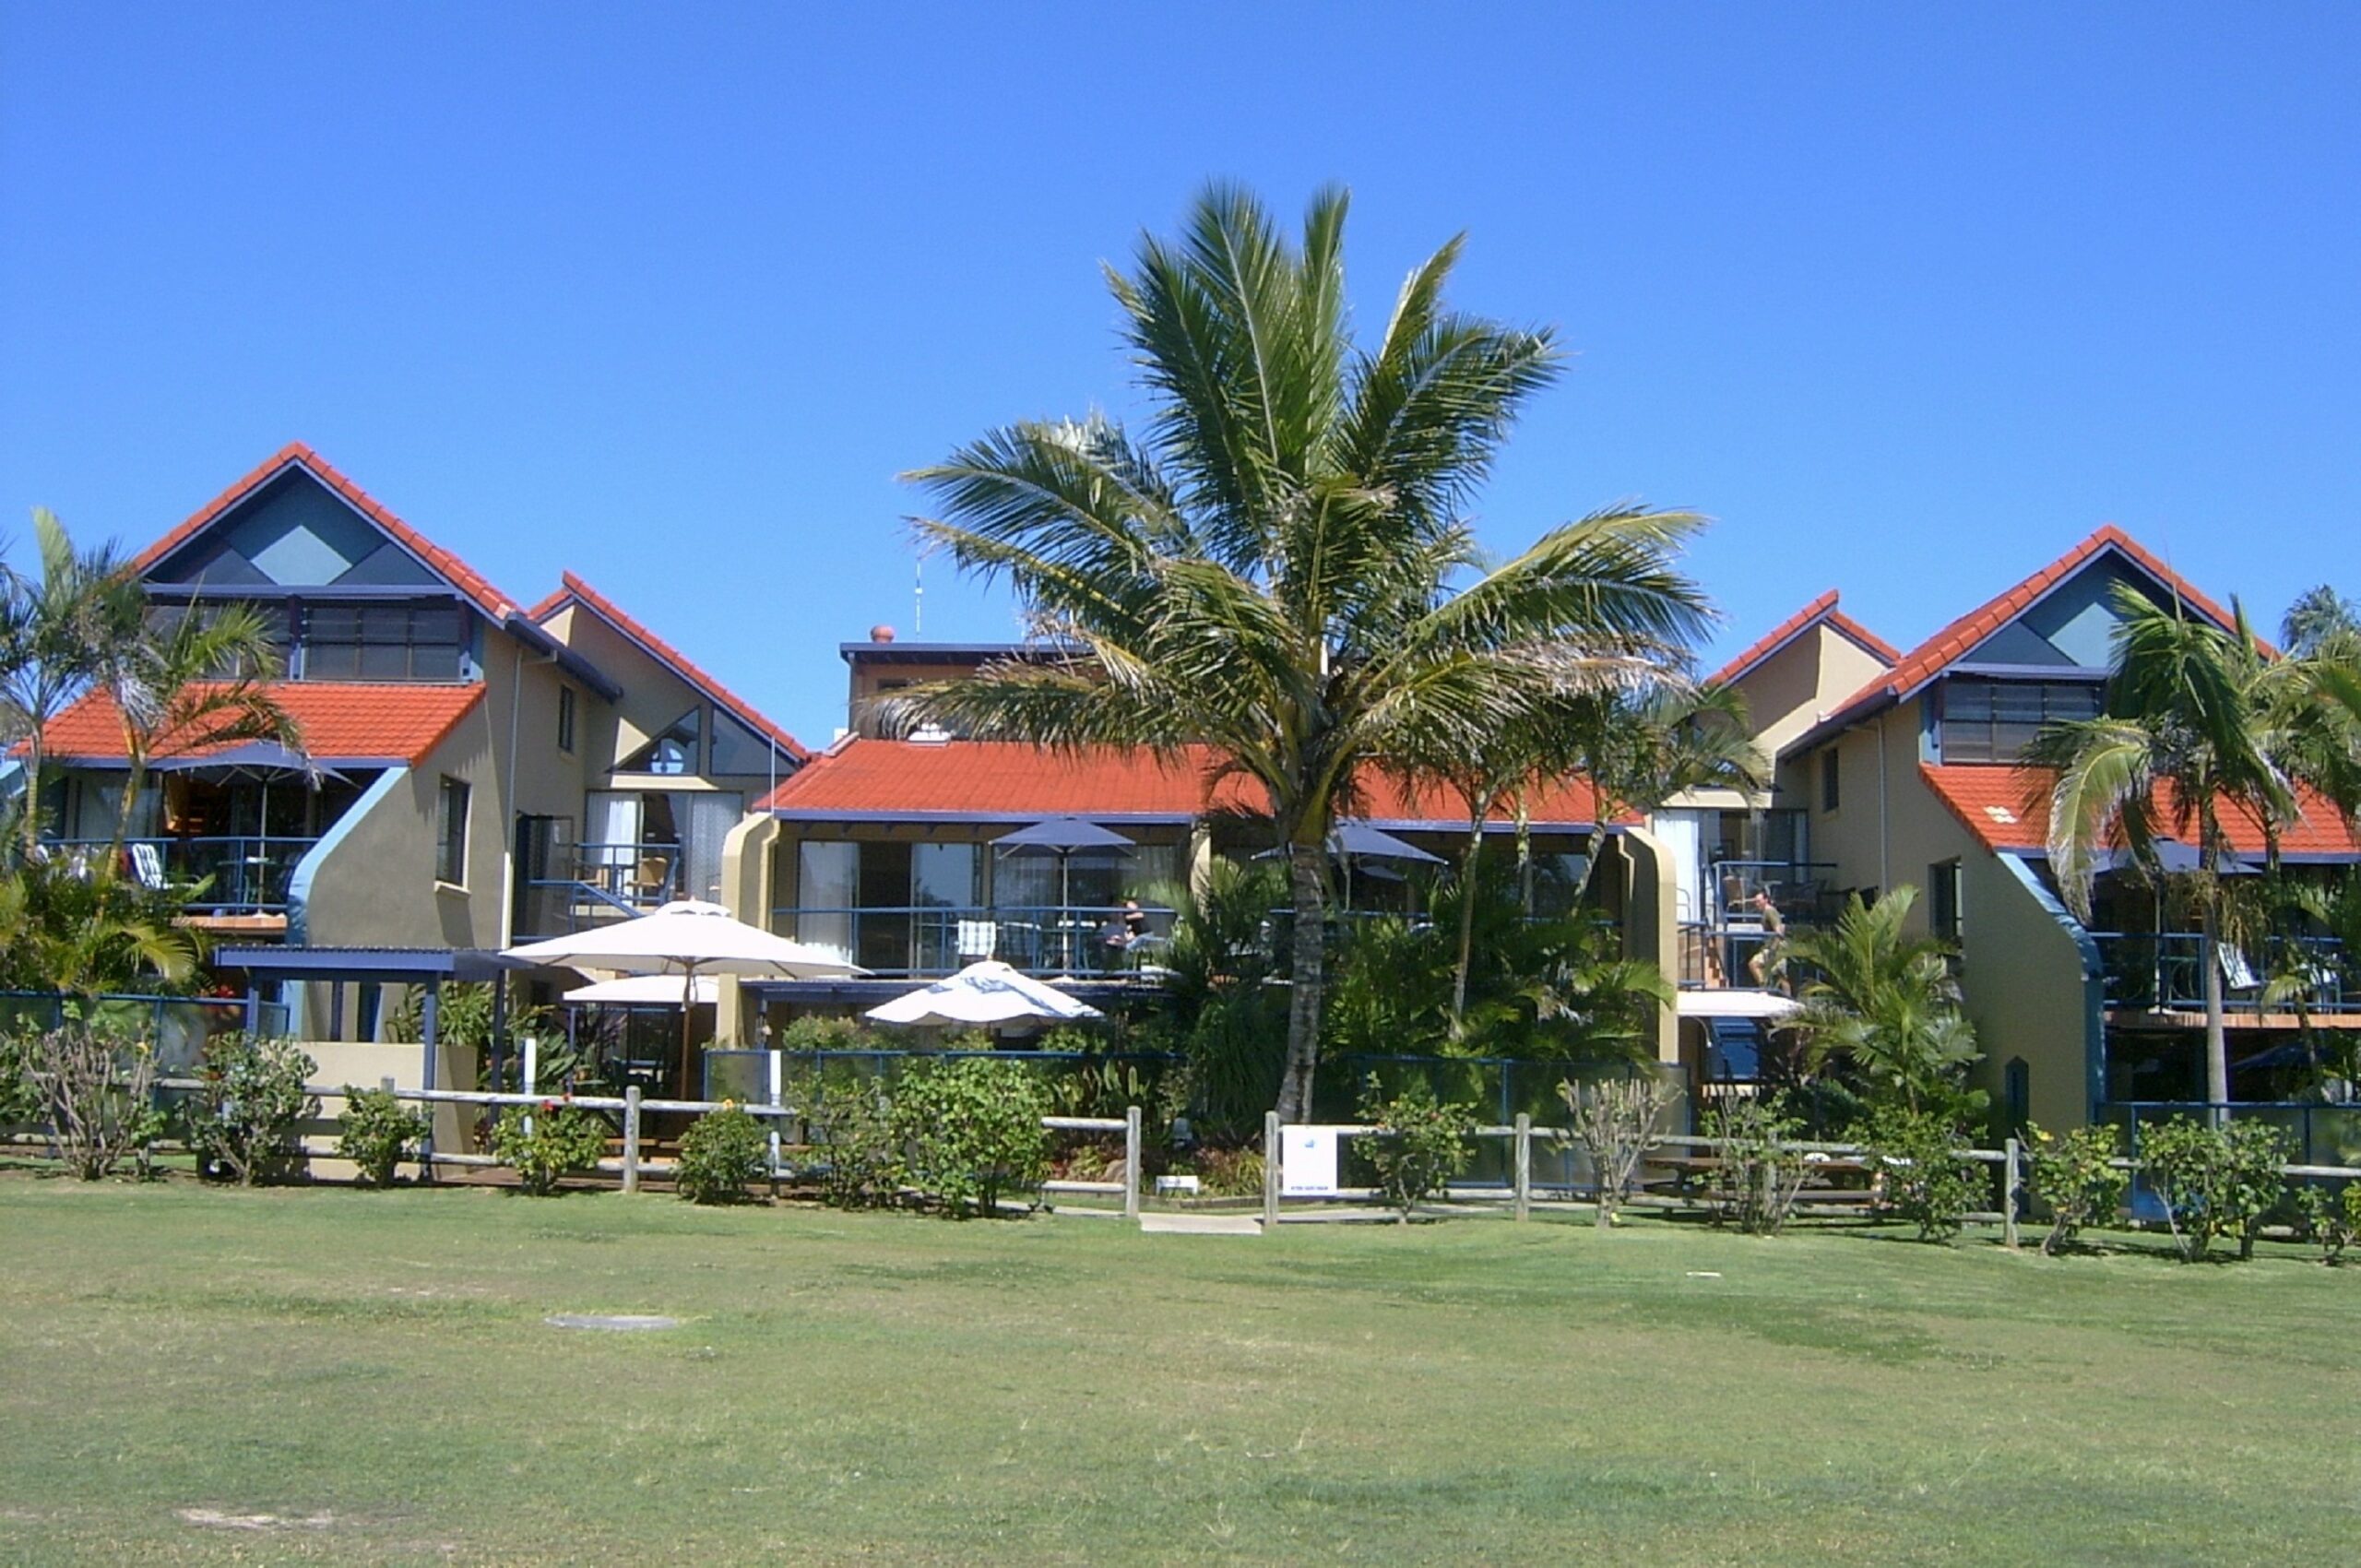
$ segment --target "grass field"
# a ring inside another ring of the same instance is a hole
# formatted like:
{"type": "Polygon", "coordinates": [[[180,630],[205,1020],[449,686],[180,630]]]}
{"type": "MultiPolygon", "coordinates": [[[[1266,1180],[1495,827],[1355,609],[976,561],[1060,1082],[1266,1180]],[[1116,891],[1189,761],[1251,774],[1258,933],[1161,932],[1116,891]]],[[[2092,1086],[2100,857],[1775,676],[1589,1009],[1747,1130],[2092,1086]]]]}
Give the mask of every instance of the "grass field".
{"type": "Polygon", "coordinates": [[[540,1563],[1317,1561],[1965,1563],[2335,1562],[2361,1550],[2361,1269],[2329,1272],[2288,1251],[2244,1266],[2180,1267],[2146,1253],[2049,1261],[1977,1242],[1945,1252],[1859,1233],[1756,1241],[1656,1223],[1603,1237],[1569,1223],[1287,1228],[1275,1238],[1152,1237],[1086,1218],[971,1224],[796,1209],[701,1212],[664,1198],[101,1186],[0,1176],[1,1561],[18,1562],[412,1562],[540,1563]],[[682,1328],[640,1336],[561,1331],[542,1320],[559,1312],[671,1313],[682,1328]]]}

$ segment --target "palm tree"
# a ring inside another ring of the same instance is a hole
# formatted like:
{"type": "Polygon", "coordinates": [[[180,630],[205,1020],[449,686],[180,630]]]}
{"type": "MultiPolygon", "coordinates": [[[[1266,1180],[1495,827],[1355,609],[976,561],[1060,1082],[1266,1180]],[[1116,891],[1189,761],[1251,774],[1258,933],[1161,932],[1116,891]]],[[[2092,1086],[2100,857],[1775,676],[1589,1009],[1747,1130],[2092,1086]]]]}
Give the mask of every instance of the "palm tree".
{"type": "Polygon", "coordinates": [[[1811,975],[1793,1026],[1803,1035],[1813,1067],[1841,1054],[1875,1092],[1897,1096],[1907,1111],[1937,1110],[1952,1115],[1973,1107],[1962,1104],[1957,1082],[1978,1053],[1973,1027],[1960,1011],[1960,992],[1949,963],[1950,948],[1937,939],[1909,937],[1904,928],[1918,890],[1906,885],[1892,888],[1869,906],[1854,894],[1833,926],[1799,932],[1787,940],[1787,959],[1811,975]]]}
{"type": "Polygon", "coordinates": [[[2287,651],[2299,657],[2310,654],[2333,636],[2361,635],[2361,607],[2324,583],[2302,593],[2282,618],[2281,639],[2287,651]]]}
{"type": "Polygon", "coordinates": [[[1294,917],[1287,1061],[1276,1109],[1295,1120],[1311,1101],[1322,1005],[1328,833],[1365,776],[1415,735],[1453,735],[1471,748],[1584,683],[1598,659],[1630,657],[1677,664],[1709,616],[1703,595],[1672,564],[1700,518],[1620,506],[1556,529],[1507,562],[1485,561],[1464,513],[1525,402],[1556,374],[1553,338],[1448,311],[1442,293],[1461,249],[1454,239],[1412,271],[1375,346],[1355,350],[1345,306],[1344,193],[1320,193],[1292,245],[1251,195],[1218,184],[1200,196],[1178,242],[1143,238],[1132,273],[1109,275],[1150,411],[1138,439],[1107,418],[1004,426],[916,474],[943,512],[916,524],[920,538],[982,578],[1006,580],[1044,635],[1045,662],[1003,661],[969,681],[916,689],[881,707],[887,720],[928,719],[1050,747],[1211,748],[1215,770],[1258,785],[1287,855],[1294,917]]]}
{"type": "Polygon", "coordinates": [[[2058,770],[2048,804],[2047,849],[2063,899],[2078,918],[2088,921],[2098,851],[2119,840],[2152,879],[2163,878],[2157,841],[2167,835],[2195,846],[2200,864],[2189,886],[2201,911],[2200,961],[2206,1018],[2207,1099],[2219,1105],[2229,1094],[2222,973],[2217,957],[2222,921],[2221,866],[2233,853],[2226,823],[2248,815],[2272,835],[2296,813],[2294,790],[2277,760],[2267,715],[2268,661],[2242,620],[2235,636],[2185,613],[2180,602],[2161,606],[2127,584],[2114,588],[2118,624],[2103,710],[2097,718],[2047,724],[2026,754],[2027,762],[2058,770]]]}
{"type": "Polygon", "coordinates": [[[140,782],[160,745],[182,754],[232,742],[268,738],[300,749],[301,731],[273,697],[267,683],[279,672],[279,654],[263,619],[249,606],[234,605],[201,611],[193,607],[177,616],[146,622],[140,636],[116,649],[105,662],[102,678],[119,711],[129,773],[114,829],[113,848],[118,851],[129,835],[140,782]]]}
{"type": "Polygon", "coordinates": [[[51,722],[102,679],[112,661],[143,637],[146,620],[145,591],[125,558],[112,545],[78,552],[55,515],[37,507],[32,514],[42,576],[36,581],[8,569],[0,584],[0,711],[13,738],[26,742],[26,809],[21,825],[27,850],[38,846],[47,731],[51,722]]]}

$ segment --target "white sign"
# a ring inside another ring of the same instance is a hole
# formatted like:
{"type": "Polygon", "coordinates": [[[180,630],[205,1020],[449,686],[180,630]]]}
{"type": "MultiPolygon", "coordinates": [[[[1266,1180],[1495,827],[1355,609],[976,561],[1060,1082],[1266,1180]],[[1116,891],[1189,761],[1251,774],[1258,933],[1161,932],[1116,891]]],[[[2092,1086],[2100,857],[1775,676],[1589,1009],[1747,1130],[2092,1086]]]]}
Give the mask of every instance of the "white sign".
{"type": "Polygon", "coordinates": [[[1334,1195],[1337,1190],[1337,1134],[1332,1126],[1289,1125],[1282,1129],[1281,1192],[1288,1195],[1334,1195]]]}

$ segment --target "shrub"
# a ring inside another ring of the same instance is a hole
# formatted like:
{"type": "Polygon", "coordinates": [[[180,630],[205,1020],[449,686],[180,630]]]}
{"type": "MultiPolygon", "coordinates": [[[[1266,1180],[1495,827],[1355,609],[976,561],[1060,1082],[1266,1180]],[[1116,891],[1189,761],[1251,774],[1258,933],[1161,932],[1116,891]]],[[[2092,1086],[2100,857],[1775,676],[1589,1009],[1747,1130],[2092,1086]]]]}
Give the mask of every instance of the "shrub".
{"type": "Polygon", "coordinates": [[[305,1087],[317,1064],[292,1042],[231,1030],[208,1039],[196,1069],[200,1087],[184,1106],[184,1132],[203,1175],[232,1179],[249,1187],[283,1170],[293,1152],[296,1124],[319,1108],[305,1087]]]}
{"type": "Polygon", "coordinates": [[[2241,1258],[2250,1257],[2259,1226],[2278,1203],[2284,1185],[2281,1170],[2288,1152],[2288,1140],[2279,1129],[2259,1122],[2234,1122],[2218,1129],[2186,1118],[2176,1118],[2143,1134],[2141,1163],[2164,1207],[2176,1249],[2185,1262],[2201,1259],[2216,1239],[2236,1239],[2241,1258]]]}
{"type": "Polygon", "coordinates": [[[745,1202],[748,1186],[765,1177],[768,1165],[768,1134],[761,1121],[742,1107],[725,1101],[723,1109],[701,1116],[682,1138],[675,1171],[676,1190],[684,1200],[700,1205],[745,1202]]]}
{"type": "Polygon", "coordinates": [[[589,1111],[548,1099],[536,1108],[511,1106],[503,1111],[491,1134],[491,1149],[495,1158],[516,1171],[525,1191],[535,1195],[552,1194],[564,1175],[593,1168],[604,1152],[610,1130],[604,1121],[589,1111]]]}
{"type": "Polygon", "coordinates": [[[855,1018],[807,1015],[791,1020],[778,1032],[774,1042],[777,1048],[790,1052],[877,1049],[882,1042],[876,1033],[855,1018]]]}
{"type": "Polygon", "coordinates": [[[1361,1119],[1378,1128],[1381,1135],[1371,1139],[1366,1156],[1375,1173],[1376,1184],[1386,1202],[1396,1209],[1398,1222],[1406,1224],[1414,1205],[1442,1188],[1465,1165],[1474,1119],[1464,1107],[1443,1103],[1424,1082],[1413,1082],[1391,1099],[1386,1099],[1374,1074],[1366,1084],[1357,1111],[1361,1119]]]}
{"type": "Polygon", "coordinates": [[[1714,1198],[1713,1211],[1715,1223],[1734,1225],[1744,1233],[1769,1236],[1779,1234],[1790,1218],[1810,1168],[1802,1152],[1791,1146],[1799,1126],[1776,1101],[1750,1096],[1730,1098],[1705,1112],[1702,1120],[1703,1134],[1716,1140],[1714,1151],[1723,1162],[1720,1189],[1714,1198]]]}
{"type": "Polygon", "coordinates": [[[1265,1161],[1262,1149],[1243,1147],[1225,1149],[1203,1149],[1195,1158],[1202,1192],[1208,1196],[1239,1197],[1261,1197],[1265,1184],[1265,1161]]]}
{"type": "Polygon", "coordinates": [[[1573,1118],[1573,1134],[1590,1158],[1597,1194],[1596,1226],[1609,1228],[1646,1154],[1657,1146],[1656,1123],[1672,1099],[1673,1089],[1660,1076],[1602,1080],[1585,1086],[1563,1080],[1558,1089],[1573,1118]]]}
{"type": "Polygon", "coordinates": [[[360,1088],[348,1084],[342,1088],[346,1099],[336,1152],[357,1166],[357,1180],[364,1186],[383,1188],[393,1184],[397,1164],[411,1157],[429,1133],[430,1120],[423,1109],[409,1106],[383,1087],[360,1088]]]}
{"type": "Polygon", "coordinates": [[[2050,1256],[2075,1239],[2082,1229],[2109,1221],[2123,1203],[2130,1173],[2111,1164],[2120,1152],[2120,1131],[2113,1125],[2088,1125],[2059,1136],[2034,1125],[2028,1127],[2031,1156],[2030,1185],[2033,1195],[2049,1208],[2052,1223],[2040,1252],[2050,1256]]]}
{"type": "Polygon", "coordinates": [[[820,1156],[817,1170],[824,1203],[841,1208],[869,1207],[894,1202],[899,1192],[899,1161],[893,1135],[890,1111],[874,1082],[856,1077],[815,1078],[801,1097],[806,1137],[820,1156]]]}
{"type": "Polygon", "coordinates": [[[62,1028],[20,1038],[17,1048],[31,1087],[37,1116],[47,1122],[67,1167],[83,1181],[101,1180],[160,1134],[160,1123],[152,1104],[152,1087],[157,1063],[153,1042],[129,1034],[110,1021],[85,1021],[71,1006],[62,1028]]]}
{"type": "Polygon", "coordinates": [[[2322,1262],[2329,1266],[2340,1265],[2344,1253],[2361,1235],[2361,1180],[2348,1182],[2335,1194],[2319,1184],[2308,1184],[2296,1189],[2296,1204],[2306,1235],[2321,1248],[2322,1262]]]}
{"type": "Polygon", "coordinates": [[[42,1100],[33,1077],[31,1046],[22,1036],[0,1037],[0,1126],[20,1125],[39,1121],[42,1114],[42,1100]]]}
{"type": "Polygon", "coordinates": [[[1892,1108],[1876,1112],[1862,1127],[1857,1140],[1867,1147],[1869,1170],[1884,1183],[1881,1208],[1916,1226],[1920,1241],[1947,1241],[1960,1230],[1975,1193],[1968,1172],[1957,1156],[1961,1145],[1951,1123],[1939,1114],[1892,1108]]]}
{"type": "Polygon", "coordinates": [[[1039,1119],[1047,1113],[1047,1097],[1037,1076],[1022,1063],[971,1057],[953,1063],[922,1064],[907,1073],[898,1083],[889,1119],[894,1143],[903,1153],[902,1175],[914,1186],[939,1198],[954,1217],[994,1213],[1003,1192],[1035,1188],[1045,1175],[1049,1142],[1039,1119]]]}

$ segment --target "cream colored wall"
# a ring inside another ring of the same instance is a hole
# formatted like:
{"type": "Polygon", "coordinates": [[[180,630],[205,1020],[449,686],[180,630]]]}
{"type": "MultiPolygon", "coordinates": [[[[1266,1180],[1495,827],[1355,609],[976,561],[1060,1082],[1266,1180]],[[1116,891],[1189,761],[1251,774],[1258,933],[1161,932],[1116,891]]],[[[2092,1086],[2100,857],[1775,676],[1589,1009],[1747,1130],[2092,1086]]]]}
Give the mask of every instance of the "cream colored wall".
{"type": "MultiPolygon", "coordinates": [[[[724,840],[721,900],[739,920],[766,931],[771,927],[776,843],[780,836],[778,820],[766,814],[749,814],[724,840]]],[[[753,1006],[734,978],[724,977],[719,980],[716,1014],[717,1045],[728,1046],[754,1038],[753,1006]]]]}
{"type": "Polygon", "coordinates": [[[1773,756],[1885,670],[1882,662],[1847,637],[1823,624],[1810,628],[1733,684],[1747,700],[1750,728],[1759,744],[1773,756]]]}
{"type": "MultiPolygon", "coordinates": [[[[1672,859],[1645,829],[1632,827],[1616,837],[1629,867],[1623,925],[1627,956],[1655,963],[1668,976],[1676,974],[1677,935],[1676,876],[1672,859]]],[[[1656,1051],[1659,1062],[1677,1063],[1680,1060],[1678,1019],[1673,1007],[1658,1009],[1656,1051]]]]}
{"type": "MultiPolygon", "coordinates": [[[[418,1042],[372,1044],[304,1040],[301,1047],[317,1064],[309,1081],[327,1087],[374,1088],[390,1077],[397,1088],[421,1088],[425,1048],[418,1042]]],[[[350,1180],[355,1170],[350,1163],[332,1157],[344,1100],[341,1095],[322,1095],[319,1115],[302,1125],[301,1137],[313,1175],[329,1180],[350,1180]]],[[[477,1107],[437,1103],[431,1112],[434,1147],[445,1153],[475,1152],[472,1127],[477,1107]]],[[[465,1090],[476,1087],[473,1049],[437,1044],[436,1088],[465,1090]]],[[[406,1163],[398,1173],[414,1176],[417,1166],[406,1163]]]]}
{"type": "MultiPolygon", "coordinates": [[[[596,699],[597,723],[588,725],[589,706],[578,710],[577,731],[596,731],[582,736],[582,762],[590,788],[604,789],[615,765],[666,731],[692,707],[709,711],[714,707],[700,691],[595,614],[571,603],[545,623],[543,627],[624,690],[615,702],[596,699]]],[[[672,791],[727,790],[753,793],[766,789],[771,778],[767,769],[761,773],[726,776],[619,774],[612,787],[672,791]]],[[[573,811],[582,810],[578,793],[573,811]]]]}

